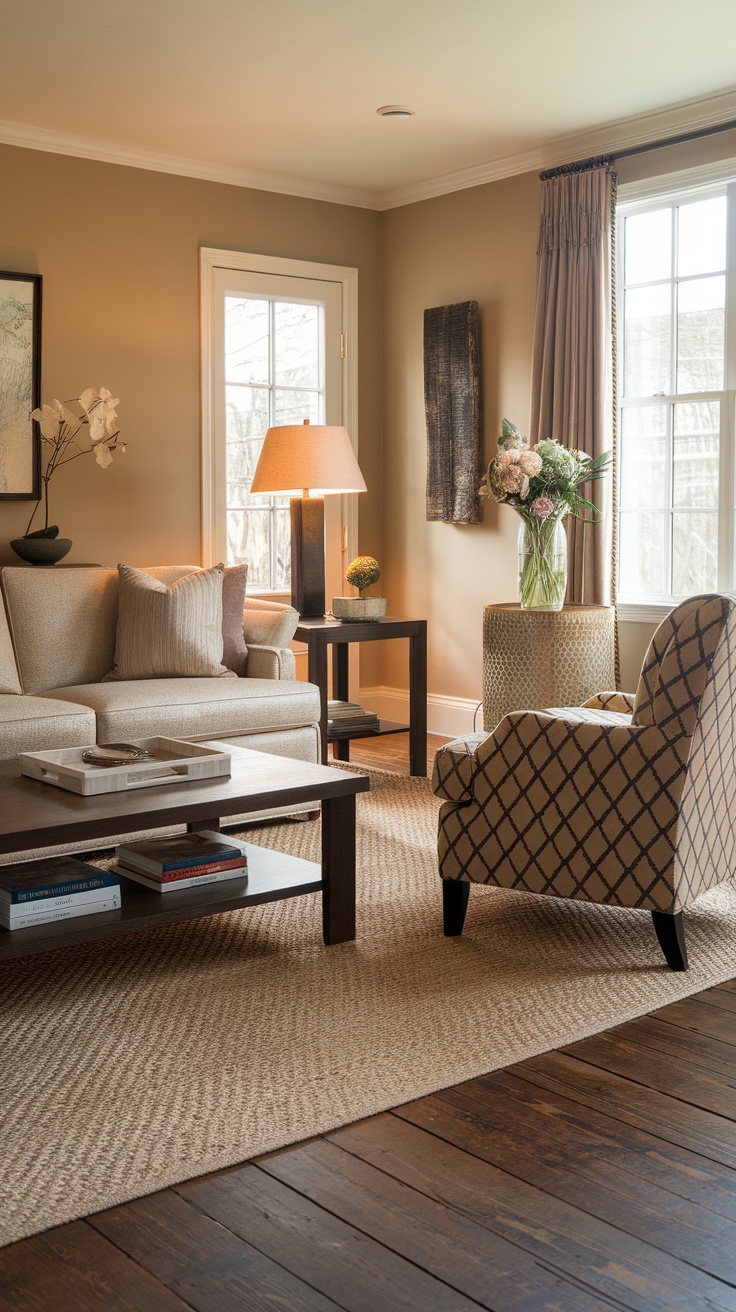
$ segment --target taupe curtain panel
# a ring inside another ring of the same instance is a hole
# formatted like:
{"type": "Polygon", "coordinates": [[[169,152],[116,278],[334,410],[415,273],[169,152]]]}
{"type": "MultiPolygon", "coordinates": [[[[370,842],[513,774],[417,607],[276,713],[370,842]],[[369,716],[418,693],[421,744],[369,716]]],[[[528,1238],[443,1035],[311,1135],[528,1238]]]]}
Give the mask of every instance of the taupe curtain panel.
{"type": "MultiPolygon", "coordinates": [[[[551,437],[595,456],[615,447],[613,385],[615,335],[614,226],[617,177],[609,159],[541,174],[543,182],[533,355],[531,442],[551,437]]],[[[583,494],[603,511],[600,523],[586,526],[571,515],[568,521],[568,602],[610,604],[614,595],[615,567],[615,479],[609,477],[583,489],[583,494]]]]}

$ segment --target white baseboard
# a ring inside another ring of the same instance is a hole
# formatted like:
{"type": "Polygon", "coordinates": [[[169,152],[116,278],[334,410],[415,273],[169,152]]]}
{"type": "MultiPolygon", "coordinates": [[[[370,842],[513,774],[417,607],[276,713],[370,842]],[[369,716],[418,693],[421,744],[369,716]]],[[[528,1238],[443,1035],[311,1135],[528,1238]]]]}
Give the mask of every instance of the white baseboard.
{"type": "MultiPolygon", "coordinates": [[[[482,730],[482,707],[476,718],[478,702],[468,699],[429,693],[427,697],[428,732],[452,738],[473,732],[475,718],[478,730],[482,730]]],[[[382,718],[409,723],[409,690],[383,686],[361,687],[359,698],[361,704],[367,708],[376,711],[382,718]]]]}

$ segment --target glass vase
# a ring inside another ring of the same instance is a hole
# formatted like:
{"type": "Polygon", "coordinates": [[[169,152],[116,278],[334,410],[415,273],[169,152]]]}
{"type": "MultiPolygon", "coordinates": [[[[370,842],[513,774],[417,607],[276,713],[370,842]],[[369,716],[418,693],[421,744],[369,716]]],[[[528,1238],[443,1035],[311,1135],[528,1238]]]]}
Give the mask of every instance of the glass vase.
{"type": "Polygon", "coordinates": [[[560,611],[563,605],[567,581],[567,538],[565,517],[550,515],[542,519],[532,515],[522,520],[519,531],[518,547],[519,559],[519,589],[521,608],[527,610],[560,611]]]}

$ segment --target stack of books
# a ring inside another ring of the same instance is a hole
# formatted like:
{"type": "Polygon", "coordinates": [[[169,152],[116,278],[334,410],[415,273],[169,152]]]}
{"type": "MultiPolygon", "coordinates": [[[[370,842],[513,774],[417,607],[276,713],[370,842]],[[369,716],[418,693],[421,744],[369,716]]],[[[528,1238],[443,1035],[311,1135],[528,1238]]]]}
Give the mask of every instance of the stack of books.
{"type": "Polygon", "coordinates": [[[380,722],[377,714],[362,707],[358,704],[346,701],[327,701],[327,726],[329,738],[344,737],[355,737],[379,732],[380,722]]]}
{"type": "Polygon", "coordinates": [[[170,838],[137,841],[121,845],[116,849],[117,873],[161,894],[211,883],[247,878],[246,845],[239,840],[216,832],[204,831],[170,838]]]}
{"type": "Polygon", "coordinates": [[[23,929],[46,923],[119,909],[121,905],[120,886],[117,875],[73,858],[61,856],[28,863],[0,867],[0,925],[7,930],[23,929]]]}

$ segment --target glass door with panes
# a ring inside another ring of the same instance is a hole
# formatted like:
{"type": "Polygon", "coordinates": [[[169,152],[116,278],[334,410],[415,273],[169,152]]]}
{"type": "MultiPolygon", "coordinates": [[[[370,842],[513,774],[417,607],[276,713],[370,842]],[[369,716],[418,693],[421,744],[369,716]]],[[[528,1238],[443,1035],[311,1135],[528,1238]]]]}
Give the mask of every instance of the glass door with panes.
{"type": "MultiPolygon", "coordinates": [[[[215,526],[218,557],[228,564],[248,564],[248,593],[283,597],[290,592],[290,550],[289,497],[251,496],[250,487],[266,431],[272,426],[300,424],[307,418],[313,425],[342,423],[341,368],[341,284],[314,279],[220,269],[215,272],[214,336],[215,526]]],[[[326,572],[326,601],[341,592],[342,497],[325,497],[326,572]]]]}

